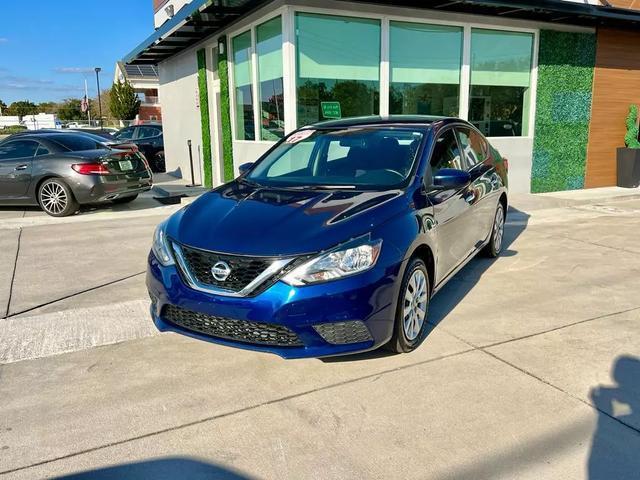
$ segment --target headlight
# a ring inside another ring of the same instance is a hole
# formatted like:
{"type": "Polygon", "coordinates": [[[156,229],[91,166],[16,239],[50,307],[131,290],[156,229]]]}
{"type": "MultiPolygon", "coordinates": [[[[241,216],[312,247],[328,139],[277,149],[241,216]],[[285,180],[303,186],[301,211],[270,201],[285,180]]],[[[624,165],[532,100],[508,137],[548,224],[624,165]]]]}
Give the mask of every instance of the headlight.
{"type": "Polygon", "coordinates": [[[167,239],[165,231],[166,229],[167,221],[165,221],[159,224],[154,233],[152,245],[152,251],[160,263],[164,266],[174,265],[174,260],[167,239]]]}
{"type": "Polygon", "coordinates": [[[283,277],[283,281],[293,286],[300,286],[342,278],[366,271],[375,265],[381,249],[382,240],[372,241],[368,239],[359,239],[341,246],[334,250],[323,254],[301,265],[283,277]]]}

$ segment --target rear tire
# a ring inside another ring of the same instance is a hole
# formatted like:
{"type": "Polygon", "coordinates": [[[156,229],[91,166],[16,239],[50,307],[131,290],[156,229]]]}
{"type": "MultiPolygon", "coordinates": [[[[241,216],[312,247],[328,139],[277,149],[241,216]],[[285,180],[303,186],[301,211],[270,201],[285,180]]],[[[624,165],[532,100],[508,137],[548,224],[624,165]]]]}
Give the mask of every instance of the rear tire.
{"type": "Polygon", "coordinates": [[[38,190],[38,201],[42,209],[49,215],[55,217],[65,217],[73,214],[80,208],[76,201],[70,188],[64,181],[58,178],[51,178],[44,181],[40,186],[38,190]]]}
{"type": "Polygon", "coordinates": [[[496,211],[490,239],[484,250],[485,255],[491,258],[495,258],[499,256],[502,250],[502,246],[504,234],[504,225],[505,219],[503,202],[499,202],[496,211]]]}
{"type": "Polygon", "coordinates": [[[129,203],[135,200],[138,196],[138,194],[135,194],[135,195],[124,197],[117,198],[111,201],[115,204],[124,204],[129,203]]]}
{"type": "Polygon", "coordinates": [[[390,351],[397,353],[407,353],[418,347],[426,337],[428,332],[427,321],[431,290],[429,276],[425,263],[420,258],[412,258],[408,264],[402,281],[397,304],[393,336],[385,348],[390,351]]]}

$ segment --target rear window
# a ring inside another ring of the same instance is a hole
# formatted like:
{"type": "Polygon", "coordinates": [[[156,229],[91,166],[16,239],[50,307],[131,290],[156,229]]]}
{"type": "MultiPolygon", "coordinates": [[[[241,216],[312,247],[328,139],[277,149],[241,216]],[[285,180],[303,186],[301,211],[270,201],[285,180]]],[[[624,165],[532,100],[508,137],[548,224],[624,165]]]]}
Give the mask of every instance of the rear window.
{"type": "Polygon", "coordinates": [[[101,144],[90,138],[82,135],[62,134],[58,134],[49,138],[52,141],[58,144],[69,151],[80,151],[104,148],[101,144]]]}

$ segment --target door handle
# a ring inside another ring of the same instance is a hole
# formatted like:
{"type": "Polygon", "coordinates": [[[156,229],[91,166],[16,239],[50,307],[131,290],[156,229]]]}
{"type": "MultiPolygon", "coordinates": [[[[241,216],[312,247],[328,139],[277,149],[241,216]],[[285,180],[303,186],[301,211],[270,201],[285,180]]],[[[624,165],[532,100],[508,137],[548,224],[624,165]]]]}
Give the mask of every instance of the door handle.
{"type": "Polygon", "coordinates": [[[472,190],[464,196],[464,200],[469,204],[473,204],[476,199],[476,196],[475,191],[472,190]]]}
{"type": "Polygon", "coordinates": [[[15,171],[27,170],[28,166],[27,164],[23,164],[16,167],[15,166],[15,171]]]}

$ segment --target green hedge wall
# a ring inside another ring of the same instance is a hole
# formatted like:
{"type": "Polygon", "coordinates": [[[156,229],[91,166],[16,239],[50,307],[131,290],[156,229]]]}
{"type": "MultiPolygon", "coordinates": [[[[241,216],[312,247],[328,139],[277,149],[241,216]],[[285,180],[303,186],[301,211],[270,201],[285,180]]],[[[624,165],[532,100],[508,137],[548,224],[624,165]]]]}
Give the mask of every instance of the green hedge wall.
{"type": "Polygon", "coordinates": [[[230,96],[228,74],[227,52],[226,39],[222,38],[218,41],[223,47],[223,53],[218,53],[218,71],[220,82],[220,106],[222,138],[224,169],[224,181],[227,182],[233,180],[235,176],[234,171],[232,136],[230,109],[230,96]]]}
{"type": "Polygon", "coordinates": [[[540,34],[538,69],[537,100],[531,188],[533,193],[578,189],[583,188],[584,183],[589,125],[591,110],[593,75],[596,47],[596,35],[588,33],[573,33],[542,30],[540,34]]]}
{"type": "Polygon", "coordinates": [[[212,166],[211,143],[211,136],[207,80],[206,57],[206,53],[205,49],[199,49],[197,53],[198,79],[199,95],[199,103],[201,119],[202,145],[204,180],[204,185],[208,187],[212,187],[212,166]]]}

